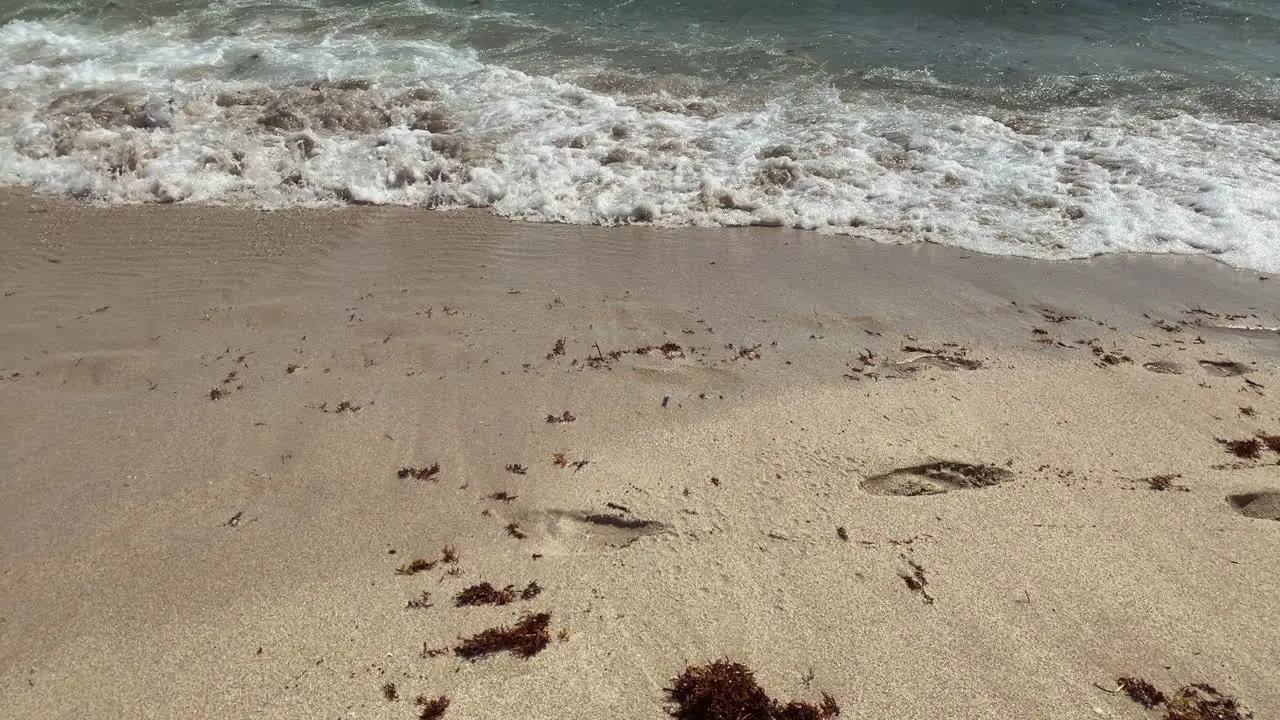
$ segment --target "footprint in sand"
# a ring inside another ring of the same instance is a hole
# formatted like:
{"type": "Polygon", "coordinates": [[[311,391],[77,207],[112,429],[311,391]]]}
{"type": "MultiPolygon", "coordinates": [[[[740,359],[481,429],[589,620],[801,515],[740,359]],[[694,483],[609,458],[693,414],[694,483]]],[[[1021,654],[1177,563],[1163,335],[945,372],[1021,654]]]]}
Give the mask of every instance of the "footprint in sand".
{"type": "Polygon", "coordinates": [[[1143,364],[1143,368],[1151,372],[1159,374],[1170,374],[1174,375],[1183,374],[1183,370],[1181,366],[1176,363],[1167,361],[1154,361],[1143,364]]]}
{"type": "Polygon", "coordinates": [[[1227,500],[1238,513],[1247,517],[1280,521],[1280,491],[1262,491],[1258,492],[1239,494],[1228,496],[1227,500]]]}
{"type": "Polygon", "coordinates": [[[659,521],[637,517],[629,511],[602,512],[550,509],[546,510],[530,510],[517,513],[519,528],[535,541],[541,544],[540,551],[555,554],[584,546],[625,548],[645,537],[671,533],[670,525],[659,521]]]}
{"type": "Polygon", "coordinates": [[[989,465],[942,461],[894,469],[890,472],[868,477],[861,484],[862,489],[873,494],[899,496],[935,495],[955,490],[982,488],[1004,483],[1013,479],[1013,472],[989,465]]]}
{"type": "Polygon", "coordinates": [[[1221,377],[1230,377],[1241,376],[1252,371],[1252,368],[1242,363],[1232,361],[1200,360],[1199,363],[1209,374],[1221,377]]]}

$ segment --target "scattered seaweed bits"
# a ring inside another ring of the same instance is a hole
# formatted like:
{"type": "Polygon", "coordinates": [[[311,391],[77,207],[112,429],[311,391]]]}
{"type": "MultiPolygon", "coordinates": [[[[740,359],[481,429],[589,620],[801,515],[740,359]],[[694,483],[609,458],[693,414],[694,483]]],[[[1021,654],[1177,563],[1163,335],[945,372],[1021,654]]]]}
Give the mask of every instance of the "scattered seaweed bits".
{"type": "Polygon", "coordinates": [[[904,556],[900,556],[910,569],[899,571],[899,575],[910,590],[920,594],[925,604],[934,604],[934,599],[927,591],[928,582],[925,576],[925,571],[922,565],[904,556]]]}
{"type": "Polygon", "coordinates": [[[516,594],[513,586],[509,585],[500,590],[495,588],[488,582],[483,582],[467,588],[460,592],[455,598],[455,607],[460,607],[486,605],[507,605],[515,599],[516,594]]]}
{"type": "Polygon", "coordinates": [[[394,683],[388,682],[382,686],[381,690],[384,698],[389,701],[396,701],[398,698],[398,693],[396,685],[394,683]]]}
{"type": "Polygon", "coordinates": [[[216,401],[222,399],[226,394],[219,388],[212,388],[209,393],[209,397],[211,401],[216,401]]]}
{"type": "Polygon", "coordinates": [[[561,415],[548,414],[546,417],[546,423],[553,424],[570,423],[575,421],[576,417],[568,410],[564,410],[561,415]]]}
{"type": "Polygon", "coordinates": [[[641,346],[636,348],[633,352],[638,355],[645,355],[650,354],[656,351],[661,353],[666,359],[674,359],[680,357],[684,357],[684,348],[673,342],[667,342],[660,346],[641,346]]]}
{"type": "Polygon", "coordinates": [[[1149,709],[1165,703],[1167,699],[1163,692],[1144,679],[1127,676],[1123,676],[1117,679],[1118,684],[1133,701],[1149,709]]]}
{"type": "Polygon", "coordinates": [[[403,479],[412,478],[416,480],[438,482],[439,480],[440,467],[437,462],[428,467],[417,468],[411,467],[404,467],[398,471],[398,478],[403,479]]]}
{"type": "Polygon", "coordinates": [[[521,540],[526,539],[527,535],[522,531],[518,523],[513,522],[508,524],[505,529],[508,534],[516,539],[521,540]]]}
{"type": "Polygon", "coordinates": [[[672,704],[667,713],[680,720],[821,720],[840,716],[840,710],[835,700],[825,693],[819,705],[796,701],[781,703],[771,699],[757,683],[751,670],[742,664],[722,660],[703,666],[690,666],[679,676],[674,679],[666,692],[672,704]]]}
{"type": "Polygon", "coordinates": [[[542,587],[535,581],[531,581],[521,592],[521,598],[527,601],[535,598],[542,593],[542,587]]]}
{"type": "Polygon", "coordinates": [[[456,564],[458,561],[458,557],[456,549],[451,545],[446,545],[442,548],[441,555],[441,562],[448,564],[456,564]]]}
{"type": "Polygon", "coordinates": [[[849,536],[846,529],[842,526],[836,528],[837,537],[841,540],[847,542],[849,541],[849,536]]]}
{"type": "Polygon", "coordinates": [[[549,644],[550,640],[547,628],[551,617],[550,613],[525,614],[515,625],[491,628],[465,640],[453,650],[457,656],[473,661],[495,653],[509,652],[523,658],[530,658],[542,651],[549,644]]]}
{"type": "Polygon", "coordinates": [[[411,599],[406,603],[406,609],[427,609],[434,606],[433,605],[430,600],[430,593],[427,591],[423,591],[419,597],[411,599]]]}
{"type": "Polygon", "coordinates": [[[424,695],[419,695],[415,702],[423,708],[419,715],[419,720],[438,720],[442,718],[450,704],[450,698],[443,695],[433,699],[429,698],[424,695]]]}
{"type": "Polygon", "coordinates": [[[565,338],[561,338],[556,341],[552,350],[546,356],[547,361],[559,356],[563,356],[565,353],[565,338]]]}
{"type": "Polygon", "coordinates": [[[552,459],[552,463],[562,468],[566,467],[569,462],[566,453],[561,452],[553,453],[552,459]]]}
{"type": "Polygon", "coordinates": [[[518,497],[503,491],[491,493],[488,497],[489,499],[506,502],[512,502],[518,497]]]}
{"type": "Polygon", "coordinates": [[[422,572],[430,571],[436,567],[439,561],[429,561],[422,558],[418,558],[397,568],[395,572],[399,575],[413,575],[422,572]]]}
{"type": "Polygon", "coordinates": [[[1191,490],[1185,486],[1176,484],[1174,481],[1182,477],[1181,474],[1166,474],[1142,478],[1139,480],[1146,483],[1151,490],[1156,491],[1160,491],[1177,490],[1187,492],[1191,490]]]}
{"type": "Polygon", "coordinates": [[[1259,459],[1262,447],[1262,443],[1256,439],[1251,438],[1240,440],[1218,440],[1228,452],[1244,459],[1259,459]]]}
{"type": "Polygon", "coordinates": [[[513,463],[505,466],[507,472],[518,475],[523,475],[527,474],[527,468],[519,464],[513,463]]]}

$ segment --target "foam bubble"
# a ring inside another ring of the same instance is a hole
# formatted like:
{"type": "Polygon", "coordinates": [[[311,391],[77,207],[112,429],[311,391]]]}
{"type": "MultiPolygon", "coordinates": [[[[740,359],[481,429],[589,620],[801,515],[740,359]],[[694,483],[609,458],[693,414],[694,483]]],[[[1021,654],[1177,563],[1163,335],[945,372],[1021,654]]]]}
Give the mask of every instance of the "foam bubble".
{"type": "Polygon", "coordinates": [[[1067,109],[1018,115],[941,102],[905,104],[870,91],[844,94],[817,85],[761,94],[718,95],[699,82],[676,76],[639,80],[598,75],[580,84],[483,63],[472,53],[428,42],[380,37],[313,39],[264,31],[191,43],[173,20],[113,35],[59,21],[10,23],[0,28],[0,182],[109,203],[208,202],[271,208],[359,203],[488,208],[499,215],[530,220],[606,225],[643,222],[667,226],[784,226],[891,241],[928,240],[990,253],[1061,259],[1119,252],[1207,253],[1237,266],[1280,272],[1280,125],[1176,115],[1153,117],[1121,109],[1067,109]]]}

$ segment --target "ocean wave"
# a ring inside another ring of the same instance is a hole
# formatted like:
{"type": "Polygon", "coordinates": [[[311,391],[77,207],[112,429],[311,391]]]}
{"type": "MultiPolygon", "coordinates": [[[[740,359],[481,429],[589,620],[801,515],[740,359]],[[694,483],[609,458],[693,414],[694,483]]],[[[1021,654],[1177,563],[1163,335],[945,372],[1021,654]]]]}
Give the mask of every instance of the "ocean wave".
{"type": "Polygon", "coordinates": [[[69,23],[33,21],[0,26],[0,182],[105,203],[204,202],[272,209],[357,203],[482,208],[513,219],[586,224],[650,223],[663,226],[782,226],[891,241],[929,240],[991,253],[1058,259],[1128,251],[1209,254],[1235,265],[1280,272],[1280,125],[1263,122],[1230,122],[1176,112],[1153,114],[1115,108],[1081,107],[1025,112],[924,98],[904,104],[900,96],[871,90],[841,91],[818,82],[729,93],[696,78],[674,75],[640,76],[601,72],[541,76],[482,61],[475,52],[409,38],[311,40],[298,35],[217,37],[196,43],[162,23],[112,34],[69,23]]]}

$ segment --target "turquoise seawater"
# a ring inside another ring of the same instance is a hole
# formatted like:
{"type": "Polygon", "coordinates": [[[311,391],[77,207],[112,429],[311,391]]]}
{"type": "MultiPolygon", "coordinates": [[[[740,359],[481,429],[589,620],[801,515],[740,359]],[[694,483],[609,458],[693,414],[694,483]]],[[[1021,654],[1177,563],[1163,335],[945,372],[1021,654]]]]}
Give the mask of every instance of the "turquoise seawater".
{"type": "Polygon", "coordinates": [[[992,252],[1060,258],[1124,251],[1210,253],[1237,265],[1280,270],[1280,3],[1267,0],[879,0],[622,1],[552,0],[112,2],[0,2],[0,181],[105,202],[197,201],[277,207],[355,202],[484,207],[502,215],[542,221],[678,225],[781,225],[895,241],[927,239],[992,252]]]}

